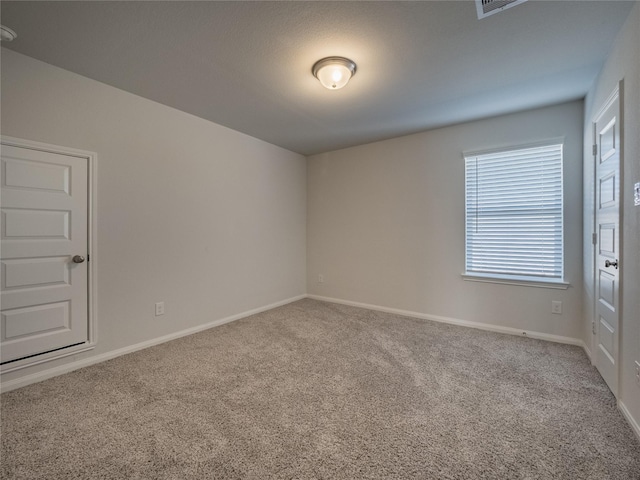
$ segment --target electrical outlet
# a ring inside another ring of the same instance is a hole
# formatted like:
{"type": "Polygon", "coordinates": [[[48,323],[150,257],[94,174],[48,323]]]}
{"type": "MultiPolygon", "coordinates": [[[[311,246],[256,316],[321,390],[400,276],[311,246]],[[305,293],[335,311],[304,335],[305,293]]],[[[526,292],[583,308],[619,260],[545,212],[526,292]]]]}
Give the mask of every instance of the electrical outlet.
{"type": "Polygon", "coordinates": [[[319,274],[318,277],[318,283],[324,283],[324,276],[321,274],[319,274]]]}
{"type": "Polygon", "coordinates": [[[155,316],[159,316],[164,315],[165,311],[165,307],[164,302],[157,302],[159,303],[155,303],[155,316]]]}
{"type": "Polygon", "coordinates": [[[562,313],[562,302],[560,301],[552,301],[551,304],[551,313],[561,315],[562,313]]]}
{"type": "Polygon", "coordinates": [[[636,361],[635,364],[636,378],[636,382],[639,388],[640,386],[640,362],[636,361]]]}

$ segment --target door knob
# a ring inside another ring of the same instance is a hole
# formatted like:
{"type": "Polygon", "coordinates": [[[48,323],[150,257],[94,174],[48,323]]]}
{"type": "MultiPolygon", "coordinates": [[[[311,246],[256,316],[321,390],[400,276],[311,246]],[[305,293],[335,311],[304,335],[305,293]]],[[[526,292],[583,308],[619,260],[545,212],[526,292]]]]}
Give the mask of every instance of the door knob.
{"type": "Polygon", "coordinates": [[[85,260],[84,256],[79,255],[75,255],[72,259],[74,263],[83,263],[85,260]]]}
{"type": "Polygon", "coordinates": [[[618,260],[613,261],[605,260],[605,267],[610,267],[612,266],[618,269],[618,260]]]}

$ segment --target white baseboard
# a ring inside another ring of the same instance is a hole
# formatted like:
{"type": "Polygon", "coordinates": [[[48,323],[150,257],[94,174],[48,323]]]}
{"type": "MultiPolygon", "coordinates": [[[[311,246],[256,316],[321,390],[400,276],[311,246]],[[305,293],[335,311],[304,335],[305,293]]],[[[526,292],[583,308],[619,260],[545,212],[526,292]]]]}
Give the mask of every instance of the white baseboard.
{"type": "Polygon", "coordinates": [[[585,353],[590,361],[593,366],[594,364],[594,360],[592,356],[592,353],[590,349],[587,344],[583,340],[582,344],[583,350],[584,348],[585,353]]]}
{"type": "Polygon", "coordinates": [[[618,408],[629,424],[634,432],[640,442],[640,424],[633,417],[630,412],[624,404],[623,402],[619,401],[618,404],[618,408]]]}
{"type": "Polygon", "coordinates": [[[177,332],[97,355],[45,370],[12,380],[0,383],[0,392],[6,392],[48,379],[53,377],[108,360],[130,353],[196,333],[237,320],[297,301],[307,297],[305,294],[301,295],[227,317],[194,327],[182,330],[177,332]]]}
{"type": "Polygon", "coordinates": [[[582,340],[574,338],[549,334],[527,330],[523,330],[507,327],[441,316],[374,305],[315,295],[307,295],[308,298],[334,303],[341,304],[394,314],[461,326],[500,333],[520,336],[579,346],[586,350],[586,346],[582,340]]]}

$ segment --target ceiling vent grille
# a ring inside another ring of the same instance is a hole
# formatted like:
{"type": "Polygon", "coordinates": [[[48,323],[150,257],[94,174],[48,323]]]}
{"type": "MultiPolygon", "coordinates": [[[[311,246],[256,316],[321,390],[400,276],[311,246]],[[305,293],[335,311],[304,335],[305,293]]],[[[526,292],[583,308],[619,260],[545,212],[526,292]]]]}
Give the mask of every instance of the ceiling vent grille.
{"type": "Polygon", "coordinates": [[[527,0],[476,0],[476,6],[478,15],[478,19],[481,19],[522,3],[527,0]]]}

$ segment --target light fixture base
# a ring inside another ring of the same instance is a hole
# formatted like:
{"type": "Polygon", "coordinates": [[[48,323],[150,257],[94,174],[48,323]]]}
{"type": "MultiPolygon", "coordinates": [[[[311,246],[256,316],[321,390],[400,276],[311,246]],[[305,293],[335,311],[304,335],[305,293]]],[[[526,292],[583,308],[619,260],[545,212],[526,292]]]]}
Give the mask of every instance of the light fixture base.
{"type": "Polygon", "coordinates": [[[357,67],[354,61],[344,57],[333,56],[323,58],[315,63],[312,68],[312,73],[321,83],[326,88],[333,90],[341,88],[346,85],[350,79],[356,73],[357,67]],[[326,69],[329,73],[322,72],[326,69]]]}
{"type": "Polygon", "coordinates": [[[9,42],[14,40],[17,36],[16,32],[9,28],[3,25],[0,25],[0,37],[1,41],[5,41],[9,42]]]}

